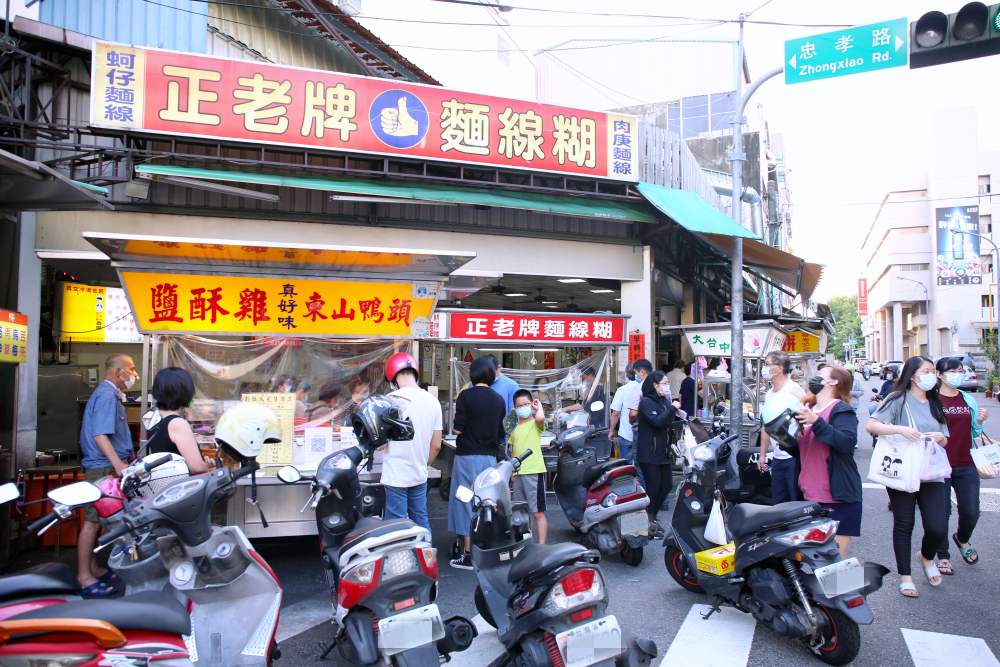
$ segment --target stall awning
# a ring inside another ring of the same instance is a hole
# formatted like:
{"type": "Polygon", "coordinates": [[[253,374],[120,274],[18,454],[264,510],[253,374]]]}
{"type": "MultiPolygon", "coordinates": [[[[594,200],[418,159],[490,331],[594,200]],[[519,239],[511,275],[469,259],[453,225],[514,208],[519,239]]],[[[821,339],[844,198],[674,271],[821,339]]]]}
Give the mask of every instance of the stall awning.
{"type": "MultiPolygon", "coordinates": [[[[743,243],[744,264],[748,267],[756,270],[777,282],[793,290],[805,299],[811,297],[822,275],[823,267],[817,264],[809,263],[796,256],[756,240],[748,239],[743,243]]],[[[732,256],[732,237],[715,234],[705,234],[704,238],[728,257],[732,256]]]]}
{"type": "Polygon", "coordinates": [[[108,209],[114,209],[106,198],[109,193],[107,188],[71,179],[57,170],[44,163],[27,159],[0,149],[0,206],[19,210],[50,209],[87,204],[96,204],[108,209]]]}
{"type": "Polygon", "coordinates": [[[739,226],[735,222],[696,193],[691,191],[671,188],[645,182],[640,182],[637,187],[638,191],[658,210],[689,231],[695,233],[720,235],[730,237],[756,238],[752,232],[739,226]]]}
{"type": "Polygon", "coordinates": [[[642,204],[597,199],[591,195],[553,195],[491,189],[419,184],[396,181],[376,181],[359,179],[304,177],[273,173],[265,173],[156,164],[141,164],[136,167],[136,174],[142,177],[158,177],[192,179],[307,189],[374,198],[380,203],[473,205],[528,210],[557,215],[615,220],[625,222],[656,222],[656,216],[642,204]]]}

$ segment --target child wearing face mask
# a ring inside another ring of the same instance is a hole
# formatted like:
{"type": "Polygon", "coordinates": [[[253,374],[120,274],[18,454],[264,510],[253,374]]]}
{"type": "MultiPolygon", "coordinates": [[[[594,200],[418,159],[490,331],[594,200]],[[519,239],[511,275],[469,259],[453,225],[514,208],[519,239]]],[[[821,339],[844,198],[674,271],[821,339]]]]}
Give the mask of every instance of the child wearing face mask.
{"type": "MultiPolygon", "coordinates": [[[[957,548],[960,556],[969,566],[978,563],[979,557],[975,548],[970,545],[971,536],[979,518],[980,477],[971,456],[972,442],[982,434],[983,424],[987,418],[987,410],[980,407],[972,396],[959,389],[965,377],[964,369],[961,359],[957,357],[945,357],[937,362],[936,369],[942,382],[938,392],[944,410],[950,435],[947,453],[952,470],[951,477],[944,482],[946,492],[945,512],[948,520],[951,515],[950,491],[954,489],[957,503],[958,519],[958,529],[950,538],[957,548]]],[[[944,575],[954,574],[949,551],[949,539],[945,537],[938,549],[938,570],[944,575]]]]}
{"type": "Polygon", "coordinates": [[[545,544],[547,537],[547,522],[545,514],[545,479],[546,469],[541,450],[541,434],[544,429],[545,415],[544,410],[539,400],[533,398],[530,391],[518,388],[513,397],[514,409],[518,422],[509,437],[513,456],[517,457],[531,449],[531,454],[521,465],[513,479],[513,500],[527,502],[536,524],[535,535],[539,544],[545,544]]]}

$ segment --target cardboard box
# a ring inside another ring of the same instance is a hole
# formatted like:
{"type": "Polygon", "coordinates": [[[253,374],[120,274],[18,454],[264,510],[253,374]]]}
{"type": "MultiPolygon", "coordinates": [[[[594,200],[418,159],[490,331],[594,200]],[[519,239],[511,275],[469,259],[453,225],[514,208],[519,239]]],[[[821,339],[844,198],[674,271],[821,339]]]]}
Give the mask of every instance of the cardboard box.
{"type": "Polygon", "coordinates": [[[726,575],[733,571],[735,560],[735,543],[729,543],[725,545],[695,553],[697,570],[718,576],[726,575]]]}

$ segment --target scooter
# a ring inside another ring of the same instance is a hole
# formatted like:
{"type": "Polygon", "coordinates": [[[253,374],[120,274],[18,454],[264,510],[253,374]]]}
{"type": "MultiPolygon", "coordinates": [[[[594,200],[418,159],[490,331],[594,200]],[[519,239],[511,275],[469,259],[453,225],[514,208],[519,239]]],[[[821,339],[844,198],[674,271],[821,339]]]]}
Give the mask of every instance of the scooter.
{"type": "Polygon", "coordinates": [[[359,444],[326,457],[320,463],[314,476],[304,475],[291,465],[278,471],[280,481],[291,484],[304,480],[311,482],[312,498],[303,506],[315,509],[323,563],[334,608],[335,639],[322,655],[324,660],[335,647],[346,661],[360,665],[388,664],[404,667],[427,666],[436,667],[452,653],[468,649],[477,634],[475,626],[468,620],[457,615],[443,622],[438,607],[435,603],[438,581],[437,550],[431,546],[431,533],[406,519],[384,521],[380,518],[365,516],[364,495],[357,469],[370,454],[370,449],[359,444]]]}
{"type": "MultiPolygon", "coordinates": [[[[145,501],[126,505],[120,524],[97,541],[103,547],[129,535],[136,539],[155,527],[166,532],[156,540],[156,547],[173,591],[149,591],[110,600],[78,600],[36,605],[29,611],[10,616],[0,623],[0,636],[8,638],[0,648],[0,663],[6,663],[3,656],[54,655],[91,650],[98,664],[135,664],[135,660],[154,657],[159,665],[265,666],[280,655],[274,640],[282,596],[276,577],[239,528],[211,526],[211,506],[233,495],[237,479],[253,474],[259,467],[254,459],[243,459],[236,473],[224,468],[176,482],[145,501]],[[86,639],[81,643],[62,632],[82,633],[86,639]],[[184,596],[186,605],[177,601],[176,592],[184,596]]],[[[58,519],[75,510],[108,499],[95,484],[80,482],[49,492],[58,519]]]]}
{"type": "Polygon", "coordinates": [[[626,564],[637,567],[642,561],[645,547],[649,540],[649,519],[645,510],[650,501],[639,481],[634,465],[627,461],[619,460],[600,462],[594,441],[606,435],[606,430],[597,431],[591,426],[569,428],[558,435],[554,443],[558,451],[557,475],[554,484],[557,497],[571,525],[584,536],[586,543],[604,554],[619,553],[626,564]]]}
{"type": "Polygon", "coordinates": [[[728,512],[727,522],[734,544],[728,550],[705,539],[705,531],[714,502],[724,507],[726,499],[719,486],[726,474],[726,461],[732,457],[731,444],[738,436],[717,437],[695,448],[679,489],[670,532],[665,541],[664,563],[671,577],[687,591],[708,593],[715,600],[709,616],[725,604],[749,614],[781,635],[801,641],[823,662],[834,665],[846,665],[856,657],[862,640],[858,626],[871,624],[874,618],[865,598],[880,588],[888,569],[876,563],[860,563],[856,558],[842,559],[834,539],[838,522],[828,518],[828,510],[812,502],[789,502],[773,506],[738,504],[728,512]]]}
{"type": "Polygon", "coordinates": [[[547,667],[551,665],[639,667],[648,664],[657,654],[656,644],[647,640],[625,640],[616,616],[607,613],[608,596],[605,582],[599,566],[600,553],[571,543],[548,546],[533,544],[530,536],[527,503],[512,503],[509,484],[512,476],[531,453],[529,449],[521,456],[500,462],[476,476],[473,490],[460,486],[455,497],[460,502],[472,502],[474,515],[471,528],[472,558],[478,584],[475,594],[476,608],[485,621],[496,628],[505,650],[489,667],[547,667]]]}

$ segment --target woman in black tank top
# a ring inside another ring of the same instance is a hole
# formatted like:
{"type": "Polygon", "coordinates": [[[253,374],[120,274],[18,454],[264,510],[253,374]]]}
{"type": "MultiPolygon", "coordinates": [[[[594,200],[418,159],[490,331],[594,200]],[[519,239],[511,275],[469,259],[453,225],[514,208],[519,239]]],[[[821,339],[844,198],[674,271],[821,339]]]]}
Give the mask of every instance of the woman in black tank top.
{"type": "Polygon", "coordinates": [[[179,413],[180,409],[189,406],[194,396],[193,378],[187,370],[177,367],[167,367],[159,371],[155,376],[152,391],[156,406],[162,418],[154,428],[147,444],[148,453],[174,453],[183,457],[192,475],[210,471],[215,466],[212,462],[203,458],[190,425],[179,413]]]}

